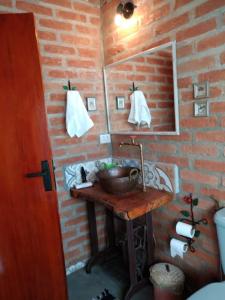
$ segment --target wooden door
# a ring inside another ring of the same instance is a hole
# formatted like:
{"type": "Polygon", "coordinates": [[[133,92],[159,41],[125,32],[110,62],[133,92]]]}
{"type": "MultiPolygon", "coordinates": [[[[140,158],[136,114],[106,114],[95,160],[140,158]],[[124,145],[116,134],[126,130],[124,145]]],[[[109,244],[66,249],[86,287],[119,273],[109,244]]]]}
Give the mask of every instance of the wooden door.
{"type": "Polygon", "coordinates": [[[41,172],[41,161],[47,161],[50,167],[51,179],[53,179],[52,166],[52,157],[47,130],[46,115],[40,66],[34,23],[33,14],[0,14],[0,150],[0,300],[63,300],[67,299],[64,263],[56,194],[53,181],[51,191],[45,191],[42,177],[27,177],[26,173],[41,172]]]}

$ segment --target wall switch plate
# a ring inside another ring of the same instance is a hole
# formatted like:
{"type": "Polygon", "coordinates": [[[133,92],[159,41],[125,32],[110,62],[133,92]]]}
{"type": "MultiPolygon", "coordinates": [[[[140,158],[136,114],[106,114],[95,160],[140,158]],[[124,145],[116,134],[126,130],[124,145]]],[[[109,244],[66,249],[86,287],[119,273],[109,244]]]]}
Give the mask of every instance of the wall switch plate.
{"type": "Polygon", "coordinates": [[[111,138],[110,134],[100,134],[100,144],[106,144],[111,143],[111,138]]]}

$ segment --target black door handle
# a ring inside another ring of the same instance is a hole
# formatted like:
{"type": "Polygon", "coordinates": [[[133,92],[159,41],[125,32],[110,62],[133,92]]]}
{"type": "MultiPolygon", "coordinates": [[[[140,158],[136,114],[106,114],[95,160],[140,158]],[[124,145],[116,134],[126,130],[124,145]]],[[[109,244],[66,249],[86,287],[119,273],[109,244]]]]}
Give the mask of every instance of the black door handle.
{"type": "Polygon", "coordinates": [[[51,178],[49,165],[47,160],[43,161],[41,161],[41,172],[29,173],[26,174],[26,177],[31,178],[37,177],[41,177],[43,178],[43,182],[45,190],[46,191],[51,191],[52,189],[52,187],[51,178]]]}
{"type": "Polygon", "coordinates": [[[34,177],[38,177],[45,176],[46,172],[38,172],[36,173],[30,173],[26,174],[26,177],[30,178],[34,177]]]}

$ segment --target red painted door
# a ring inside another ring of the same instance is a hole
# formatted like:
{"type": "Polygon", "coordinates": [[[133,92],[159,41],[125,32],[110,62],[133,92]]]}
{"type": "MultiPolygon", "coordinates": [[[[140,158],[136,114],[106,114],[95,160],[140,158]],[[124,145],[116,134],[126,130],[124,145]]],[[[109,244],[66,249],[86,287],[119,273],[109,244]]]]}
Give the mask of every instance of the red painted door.
{"type": "Polygon", "coordinates": [[[56,194],[54,186],[51,160],[52,160],[47,128],[41,73],[34,23],[33,14],[0,14],[0,40],[1,44],[0,51],[0,300],[63,300],[67,299],[64,263],[56,194]],[[41,161],[49,162],[52,184],[52,190],[45,191],[42,177],[26,177],[27,173],[41,172],[41,161]]]}

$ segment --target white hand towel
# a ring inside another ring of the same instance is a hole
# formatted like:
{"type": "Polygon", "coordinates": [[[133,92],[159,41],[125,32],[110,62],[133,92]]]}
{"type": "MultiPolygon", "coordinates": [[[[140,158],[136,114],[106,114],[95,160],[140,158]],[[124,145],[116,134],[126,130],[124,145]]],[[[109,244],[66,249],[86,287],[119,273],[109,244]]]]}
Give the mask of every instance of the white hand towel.
{"type": "Polygon", "coordinates": [[[151,116],[150,111],[147,105],[145,97],[142,91],[137,90],[133,92],[130,97],[131,101],[131,108],[128,120],[128,122],[141,126],[146,125],[150,128],[151,120],[151,116]]]}
{"type": "Polygon", "coordinates": [[[94,123],[93,122],[90,118],[84,105],[81,97],[78,91],[67,91],[67,98],[66,119],[66,125],[67,131],[70,137],[74,137],[75,135],[79,137],[85,134],[89,129],[93,127],[94,123]]]}

